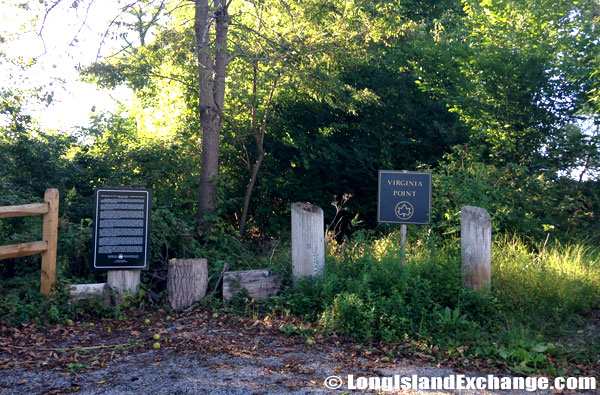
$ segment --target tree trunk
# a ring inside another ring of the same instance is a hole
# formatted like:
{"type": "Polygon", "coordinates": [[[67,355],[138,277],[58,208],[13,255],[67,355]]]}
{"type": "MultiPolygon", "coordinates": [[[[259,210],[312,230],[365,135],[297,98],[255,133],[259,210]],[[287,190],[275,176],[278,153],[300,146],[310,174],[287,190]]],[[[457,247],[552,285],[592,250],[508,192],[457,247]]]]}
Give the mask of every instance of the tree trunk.
{"type": "Polygon", "coordinates": [[[245,195],[244,200],[242,213],[239,220],[239,228],[240,236],[243,236],[245,229],[249,207],[250,200],[254,189],[255,184],[257,180],[260,167],[264,158],[264,151],[260,150],[258,156],[253,168],[249,184],[248,184],[245,195]]]}
{"type": "Polygon", "coordinates": [[[205,296],[207,291],[208,281],[207,260],[203,258],[198,259],[173,259],[169,261],[168,268],[167,289],[169,293],[168,301],[173,309],[183,309],[188,307],[205,296]]]}
{"type": "Polygon", "coordinates": [[[257,76],[258,72],[256,64],[254,68],[253,89],[252,120],[252,126],[253,132],[256,142],[258,154],[256,161],[253,167],[249,183],[246,189],[242,212],[239,222],[239,228],[240,238],[244,234],[250,202],[256,182],[258,178],[258,173],[265,156],[264,145],[264,137],[266,132],[266,128],[269,116],[269,112],[275,90],[277,86],[277,79],[273,82],[266,105],[261,125],[258,124],[257,119],[257,76]]]}
{"type": "Polygon", "coordinates": [[[220,135],[222,124],[222,114],[225,91],[225,75],[227,63],[227,39],[229,18],[226,0],[215,0],[213,9],[209,4],[208,0],[195,0],[195,20],[194,27],[196,42],[196,55],[198,63],[199,81],[199,107],[202,132],[202,159],[197,214],[199,226],[199,230],[208,231],[211,227],[213,222],[209,217],[216,211],[216,193],[219,164],[219,155],[220,135]],[[214,34],[210,32],[214,23],[214,34]],[[214,58],[210,52],[214,53],[214,58]]]}

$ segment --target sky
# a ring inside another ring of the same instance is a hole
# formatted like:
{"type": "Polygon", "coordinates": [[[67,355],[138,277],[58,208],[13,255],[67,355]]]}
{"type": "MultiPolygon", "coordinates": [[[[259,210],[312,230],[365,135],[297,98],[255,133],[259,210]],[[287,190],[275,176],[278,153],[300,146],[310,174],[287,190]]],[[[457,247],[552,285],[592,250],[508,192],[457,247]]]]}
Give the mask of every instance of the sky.
{"type": "Polygon", "coordinates": [[[100,49],[103,55],[114,51],[114,45],[109,41],[103,42],[102,37],[111,21],[119,13],[118,0],[82,0],[77,8],[72,8],[73,0],[63,0],[48,13],[45,22],[43,20],[47,6],[37,1],[0,0],[0,50],[12,59],[19,58],[23,63],[34,62],[34,64],[24,70],[0,59],[0,88],[16,88],[26,90],[44,87],[53,91],[54,95],[52,103],[42,110],[39,105],[28,108],[44,129],[53,129],[67,131],[75,127],[88,125],[90,115],[104,110],[115,111],[118,107],[117,101],[128,102],[132,96],[128,89],[122,88],[112,91],[100,90],[93,84],[81,82],[76,66],[91,64],[96,60],[100,49]],[[28,11],[17,6],[21,3],[28,4],[28,11]],[[39,15],[36,20],[31,20],[35,15],[39,15]]]}

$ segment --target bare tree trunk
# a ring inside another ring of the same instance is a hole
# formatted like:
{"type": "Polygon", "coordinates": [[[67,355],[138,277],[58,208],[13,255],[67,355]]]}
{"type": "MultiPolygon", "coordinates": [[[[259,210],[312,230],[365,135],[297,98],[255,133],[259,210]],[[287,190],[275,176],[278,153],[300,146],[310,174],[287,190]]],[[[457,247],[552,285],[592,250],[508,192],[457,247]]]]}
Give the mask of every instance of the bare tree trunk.
{"type": "MultiPolygon", "coordinates": [[[[578,183],[581,184],[583,180],[583,178],[588,168],[590,161],[590,155],[589,152],[584,163],[583,168],[579,176],[578,183]]],[[[579,186],[580,185],[576,186],[579,187],[579,186]]]]}
{"type": "Polygon", "coordinates": [[[265,108],[265,111],[261,125],[258,125],[256,116],[257,106],[257,68],[255,64],[254,68],[253,87],[252,122],[253,133],[256,141],[258,155],[253,167],[249,183],[246,189],[242,212],[239,221],[239,230],[240,236],[243,236],[245,229],[249,207],[250,200],[258,177],[258,173],[265,156],[264,145],[264,140],[270,107],[277,84],[277,79],[273,82],[265,108]]]}
{"type": "Polygon", "coordinates": [[[216,193],[219,164],[219,149],[223,107],[225,91],[225,75],[227,63],[227,39],[229,19],[228,10],[229,3],[225,0],[214,0],[214,9],[210,7],[208,0],[195,0],[195,22],[194,26],[196,41],[196,56],[198,61],[199,75],[199,101],[202,132],[202,165],[200,179],[197,216],[199,223],[199,229],[208,230],[212,225],[212,221],[205,221],[206,217],[214,213],[216,208],[216,193]],[[211,32],[214,23],[214,33],[211,32]],[[210,53],[214,53],[214,58],[210,53]]]}
{"type": "Polygon", "coordinates": [[[243,206],[243,209],[239,221],[239,228],[240,236],[243,236],[245,229],[249,207],[250,200],[258,177],[258,173],[263,160],[265,155],[264,150],[260,147],[257,159],[253,167],[251,176],[250,181],[246,189],[243,206]]]}

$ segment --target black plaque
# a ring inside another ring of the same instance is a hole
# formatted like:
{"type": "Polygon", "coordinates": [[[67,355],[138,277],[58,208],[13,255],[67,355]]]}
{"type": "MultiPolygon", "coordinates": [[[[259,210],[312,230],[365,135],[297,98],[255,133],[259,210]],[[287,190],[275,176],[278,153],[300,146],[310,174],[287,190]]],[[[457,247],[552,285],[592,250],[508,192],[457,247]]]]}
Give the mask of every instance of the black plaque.
{"type": "Polygon", "coordinates": [[[151,191],[142,189],[108,188],[95,190],[94,233],[93,241],[94,247],[93,265],[95,269],[109,269],[113,270],[126,269],[147,269],[149,264],[150,226],[150,213],[151,191]]]}
{"type": "Polygon", "coordinates": [[[379,172],[378,205],[378,222],[389,223],[412,224],[430,224],[431,200],[431,173],[426,172],[392,171],[382,170],[379,172]]]}

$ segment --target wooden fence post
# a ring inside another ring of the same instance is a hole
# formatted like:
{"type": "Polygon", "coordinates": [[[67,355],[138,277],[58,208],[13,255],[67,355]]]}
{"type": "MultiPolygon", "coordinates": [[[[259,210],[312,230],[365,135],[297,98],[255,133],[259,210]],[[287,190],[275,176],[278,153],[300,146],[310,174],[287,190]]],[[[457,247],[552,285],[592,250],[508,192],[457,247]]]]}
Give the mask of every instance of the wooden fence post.
{"type": "Polygon", "coordinates": [[[293,203],[291,207],[292,237],[292,254],[293,274],[294,280],[303,276],[318,276],[324,274],[325,258],[325,248],[323,211],[320,207],[305,203],[293,203]]]}
{"type": "Polygon", "coordinates": [[[41,283],[40,292],[48,297],[52,289],[56,279],[57,234],[58,224],[59,194],[58,189],[50,188],[45,191],[44,201],[48,204],[48,212],[43,215],[43,241],[47,243],[47,249],[42,252],[41,277],[41,283]]]}
{"type": "Polygon", "coordinates": [[[463,285],[469,289],[478,290],[491,285],[491,218],[488,212],[482,208],[471,206],[463,206],[461,209],[461,251],[462,263],[463,285]]]}

